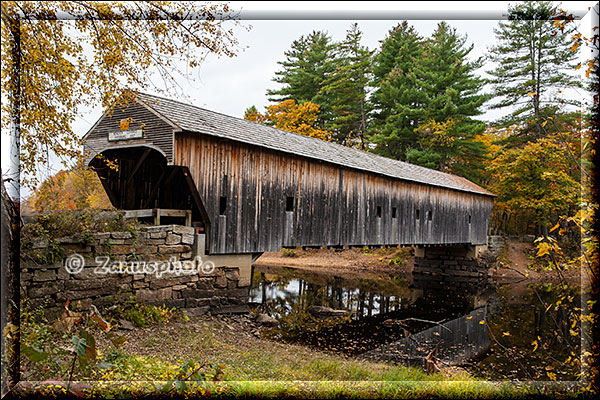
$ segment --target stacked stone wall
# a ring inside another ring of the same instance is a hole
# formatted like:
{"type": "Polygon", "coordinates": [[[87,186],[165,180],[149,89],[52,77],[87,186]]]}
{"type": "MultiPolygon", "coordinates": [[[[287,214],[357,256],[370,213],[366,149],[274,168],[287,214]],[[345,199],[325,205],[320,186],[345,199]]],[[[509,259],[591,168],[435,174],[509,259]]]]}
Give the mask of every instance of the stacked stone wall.
{"type": "Polygon", "coordinates": [[[507,238],[505,236],[497,235],[491,235],[489,236],[488,237],[488,251],[494,256],[498,256],[502,250],[506,247],[507,242],[507,238]]]}
{"type": "Polygon", "coordinates": [[[445,288],[451,290],[468,289],[475,285],[480,280],[486,280],[489,274],[488,267],[483,261],[471,255],[471,251],[468,246],[444,246],[423,248],[423,256],[414,258],[413,278],[416,287],[427,287],[433,289],[441,289],[445,288]]]}
{"type": "Polygon", "coordinates": [[[191,257],[195,236],[193,228],[177,225],[145,226],[136,232],[112,232],[66,237],[55,240],[37,240],[29,248],[22,251],[21,270],[21,293],[33,307],[44,306],[48,315],[57,315],[61,313],[67,300],[86,308],[93,304],[97,307],[109,306],[133,298],[139,302],[187,309],[188,314],[195,315],[210,313],[235,313],[247,311],[247,302],[249,291],[248,283],[241,283],[238,268],[234,266],[211,269],[209,264],[203,266],[201,259],[191,257]],[[179,274],[166,272],[159,274],[147,272],[163,268],[167,265],[179,266],[179,274]],[[59,254],[51,265],[40,261],[40,255],[59,254]],[[78,273],[69,273],[75,271],[79,265],[83,268],[78,273]],[[196,273],[187,274],[193,268],[199,269],[196,273]],[[118,268],[124,272],[112,273],[118,268]]]}

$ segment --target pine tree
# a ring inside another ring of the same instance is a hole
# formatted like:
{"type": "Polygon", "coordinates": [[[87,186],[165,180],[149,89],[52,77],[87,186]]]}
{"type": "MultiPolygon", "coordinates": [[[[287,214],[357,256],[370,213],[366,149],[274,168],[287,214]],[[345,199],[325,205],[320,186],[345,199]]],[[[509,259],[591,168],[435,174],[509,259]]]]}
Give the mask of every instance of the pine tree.
{"type": "Polygon", "coordinates": [[[365,137],[367,126],[367,86],[370,80],[371,58],[371,52],[360,44],[362,33],[355,22],[347,32],[346,38],[336,46],[335,58],[332,62],[335,69],[329,78],[324,82],[325,86],[320,90],[331,99],[331,107],[333,118],[327,125],[327,130],[334,132],[333,140],[344,145],[366,148],[365,137]]]}
{"type": "Polygon", "coordinates": [[[247,120],[254,122],[261,123],[267,123],[266,118],[264,115],[259,112],[257,108],[253,105],[246,109],[244,115],[244,119],[247,120]]]}
{"type": "Polygon", "coordinates": [[[321,91],[327,78],[333,71],[334,66],[330,62],[333,58],[334,46],[329,35],[320,31],[313,31],[312,33],[293,42],[290,50],[285,52],[286,60],[277,63],[283,67],[272,81],[285,85],[279,89],[267,91],[268,101],[279,102],[290,99],[298,103],[311,102],[320,105],[320,111],[318,125],[323,127],[332,119],[332,112],[328,96],[321,91]]]}
{"type": "MultiPolygon", "coordinates": [[[[473,49],[473,45],[465,46],[467,36],[461,36],[445,22],[441,22],[426,43],[425,53],[419,60],[414,72],[422,97],[420,101],[425,107],[422,119],[423,121],[415,131],[420,149],[415,147],[418,151],[439,154],[437,169],[449,171],[476,180],[485,156],[485,148],[480,141],[475,140],[476,136],[484,132],[486,124],[471,117],[482,114],[481,107],[490,97],[481,92],[485,82],[474,73],[482,64],[482,60],[471,61],[466,58],[473,49]]],[[[412,150],[413,157],[407,161],[418,162],[419,157],[424,155],[412,150]]],[[[426,158],[430,161],[433,156],[429,154],[426,158]]]]}
{"type": "Polygon", "coordinates": [[[373,67],[373,79],[371,84],[375,89],[370,99],[372,109],[370,127],[372,134],[370,141],[376,145],[374,151],[382,155],[400,160],[406,160],[406,151],[415,145],[415,128],[423,121],[423,110],[425,106],[422,94],[419,90],[415,73],[415,67],[418,61],[423,55],[424,39],[405,21],[393,28],[382,42],[380,51],[374,56],[373,67]]]}
{"type": "Polygon", "coordinates": [[[553,16],[557,9],[551,2],[524,2],[509,10],[509,22],[500,22],[495,32],[499,44],[491,48],[490,60],[497,64],[496,69],[487,72],[493,76],[494,95],[499,101],[492,105],[492,109],[514,108],[509,115],[500,121],[500,126],[517,125],[522,127],[520,137],[525,141],[542,137],[544,131],[542,125],[546,117],[554,114],[562,106],[568,104],[579,104],[575,101],[567,99],[560,93],[569,86],[580,86],[580,82],[566,71],[576,68],[570,63],[576,58],[576,53],[572,51],[569,41],[569,32],[559,32],[553,26],[553,16]]]}
{"type": "Polygon", "coordinates": [[[258,108],[257,110],[256,106],[252,105],[245,110],[244,115],[244,119],[249,120],[255,115],[258,114],[258,108]]]}

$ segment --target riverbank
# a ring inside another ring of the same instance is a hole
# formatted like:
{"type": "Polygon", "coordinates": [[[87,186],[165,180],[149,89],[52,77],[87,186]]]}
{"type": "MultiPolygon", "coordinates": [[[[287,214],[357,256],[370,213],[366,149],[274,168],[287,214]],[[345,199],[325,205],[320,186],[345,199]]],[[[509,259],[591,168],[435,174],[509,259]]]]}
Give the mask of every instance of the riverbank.
{"type": "MultiPolygon", "coordinates": [[[[183,316],[144,327],[121,329],[112,332],[122,338],[122,344],[117,348],[99,331],[89,331],[95,338],[96,359],[84,368],[76,362],[70,385],[66,375],[54,376],[48,380],[44,377],[53,361],[58,367],[64,363],[48,358],[34,362],[23,358],[23,382],[12,395],[16,397],[28,397],[32,394],[54,397],[74,396],[81,397],[145,397],[159,394],[163,397],[206,395],[217,397],[319,397],[326,398],[339,395],[367,398],[425,398],[434,395],[444,397],[505,397],[513,393],[514,388],[504,385],[475,380],[462,370],[449,368],[435,374],[427,374],[420,369],[360,360],[315,350],[305,347],[260,339],[262,327],[251,315],[242,315],[187,317],[183,316]],[[202,379],[190,378],[193,371],[199,372],[202,379]]],[[[44,341],[53,342],[51,347],[66,348],[70,342],[67,337],[44,328],[48,335],[44,341]]]]}
{"type": "MultiPolygon", "coordinates": [[[[314,350],[301,346],[273,342],[259,338],[261,327],[249,315],[234,316],[205,316],[153,324],[147,327],[118,332],[127,341],[117,350],[97,335],[98,364],[105,363],[101,368],[82,370],[76,369],[70,393],[83,397],[140,397],[160,393],[164,397],[187,395],[210,395],[214,397],[264,397],[323,398],[352,396],[358,398],[462,398],[466,397],[489,398],[510,398],[535,393],[535,389],[526,385],[484,381],[475,379],[460,369],[444,369],[441,373],[427,374],[420,369],[356,359],[314,350]],[[176,390],[163,390],[168,384],[172,384],[184,365],[201,367],[207,382],[187,382],[183,393],[176,390]]],[[[67,383],[58,379],[37,386],[34,393],[65,395],[67,383]]],[[[22,387],[30,394],[35,385],[26,384],[22,387]]]]}
{"type": "MultiPolygon", "coordinates": [[[[322,249],[297,249],[263,253],[253,265],[271,267],[287,267],[314,272],[336,274],[342,276],[362,276],[366,274],[383,272],[394,275],[402,275],[411,274],[414,266],[414,251],[409,247],[402,248],[357,248],[340,250],[322,249]]],[[[494,261],[489,264],[489,275],[492,280],[501,283],[519,281],[530,283],[542,281],[547,282],[557,282],[563,278],[569,282],[577,282],[582,280],[581,272],[577,266],[571,266],[567,269],[562,270],[560,275],[554,270],[542,267],[535,257],[537,251],[532,243],[513,240],[508,240],[506,247],[494,261]]]]}
{"type": "Polygon", "coordinates": [[[300,248],[275,252],[267,252],[260,256],[253,265],[262,266],[279,267],[283,266],[307,271],[343,275],[361,275],[372,272],[385,272],[399,275],[411,273],[413,266],[414,258],[411,248],[357,248],[341,250],[315,249],[308,249],[304,250],[300,248]]]}

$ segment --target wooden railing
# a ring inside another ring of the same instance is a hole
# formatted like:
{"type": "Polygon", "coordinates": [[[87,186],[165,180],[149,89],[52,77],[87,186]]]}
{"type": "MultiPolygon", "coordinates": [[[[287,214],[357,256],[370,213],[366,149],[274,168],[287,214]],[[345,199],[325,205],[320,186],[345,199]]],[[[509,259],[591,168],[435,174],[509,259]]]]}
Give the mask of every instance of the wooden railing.
{"type": "Polygon", "coordinates": [[[171,209],[167,209],[153,208],[151,209],[127,210],[125,212],[125,218],[145,218],[150,217],[154,218],[154,225],[161,225],[161,217],[178,217],[185,218],[185,226],[191,226],[192,210],[171,209]]]}
{"type": "MultiPolygon", "coordinates": [[[[155,225],[160,225],[160,221],[161,217],[179,217],[185,219],[185,226],[191,226],[192,210],[172,209],[167,209],[153,208],[151,209],[127,210],[103,210],[98,213],[97,218],[112,218],[119,213],[124,213],[124,218],[144,218],[153,217],[155,225]]],[[[24,223],[34,222],[39,215],[55,214],[68,213],[77,215],[87,210],[82,209],[77,209],[73,210],[59,210],[40,212],[35,211],[21,212],[21,217],[24,223]]]]}

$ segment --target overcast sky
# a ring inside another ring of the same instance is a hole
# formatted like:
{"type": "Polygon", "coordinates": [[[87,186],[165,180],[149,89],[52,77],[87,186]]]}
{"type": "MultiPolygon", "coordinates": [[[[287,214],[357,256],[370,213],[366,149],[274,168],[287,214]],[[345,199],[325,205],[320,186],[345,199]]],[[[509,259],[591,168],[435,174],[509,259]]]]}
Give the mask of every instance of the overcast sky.
{"type": "MultiPolygon", "coordinates": [[[[246,108],[254,104],[261,112],[269,104],[266,97],[266,90],[279,87],[272,79],[281,66],[276,62],[285,60],[284,52],[289,49],[294,40],[315,30],[327,31],[334,41],[341,41],[352,23],[357,22],[363,34],[363,45],[376,50],[391,28],[406,19],[424,37],[430,36],[439,21],[445,20],[461,34],[467,36],[467,44],[475,44],[471,56],[475,58],[487,54],[487,48],[495,43],[494,29],[500,20],[506,19],[509,2],[497,1],[461,2],[363,2],[230,2],[231,9],[240,10],[240,26],[234,29],[240,48],[236,57],[231,58],[209,55],[192,80],[180,82],[189,98],[183,100],[204,108],[237,117],[242,117],[246,108]]],[[[102,110],[97,108],[92,110],[86,110],[74,125],[74,131],[82,137],[101,115],[102,110]]],[[[597,3],[593,1],[570,1],[562,4],[562,8],[580,17],[588,13],[587,8],[597,3]]],[[[2,167],[6,171],[8,142],[3,131],[2,146],[2,167]]],[[[488,121],[498,118],[499,112],[486,112],[481,118],[488,121]]],[[[55,161],[48,171],[53,174],[63,167],[55,161]]]]}

